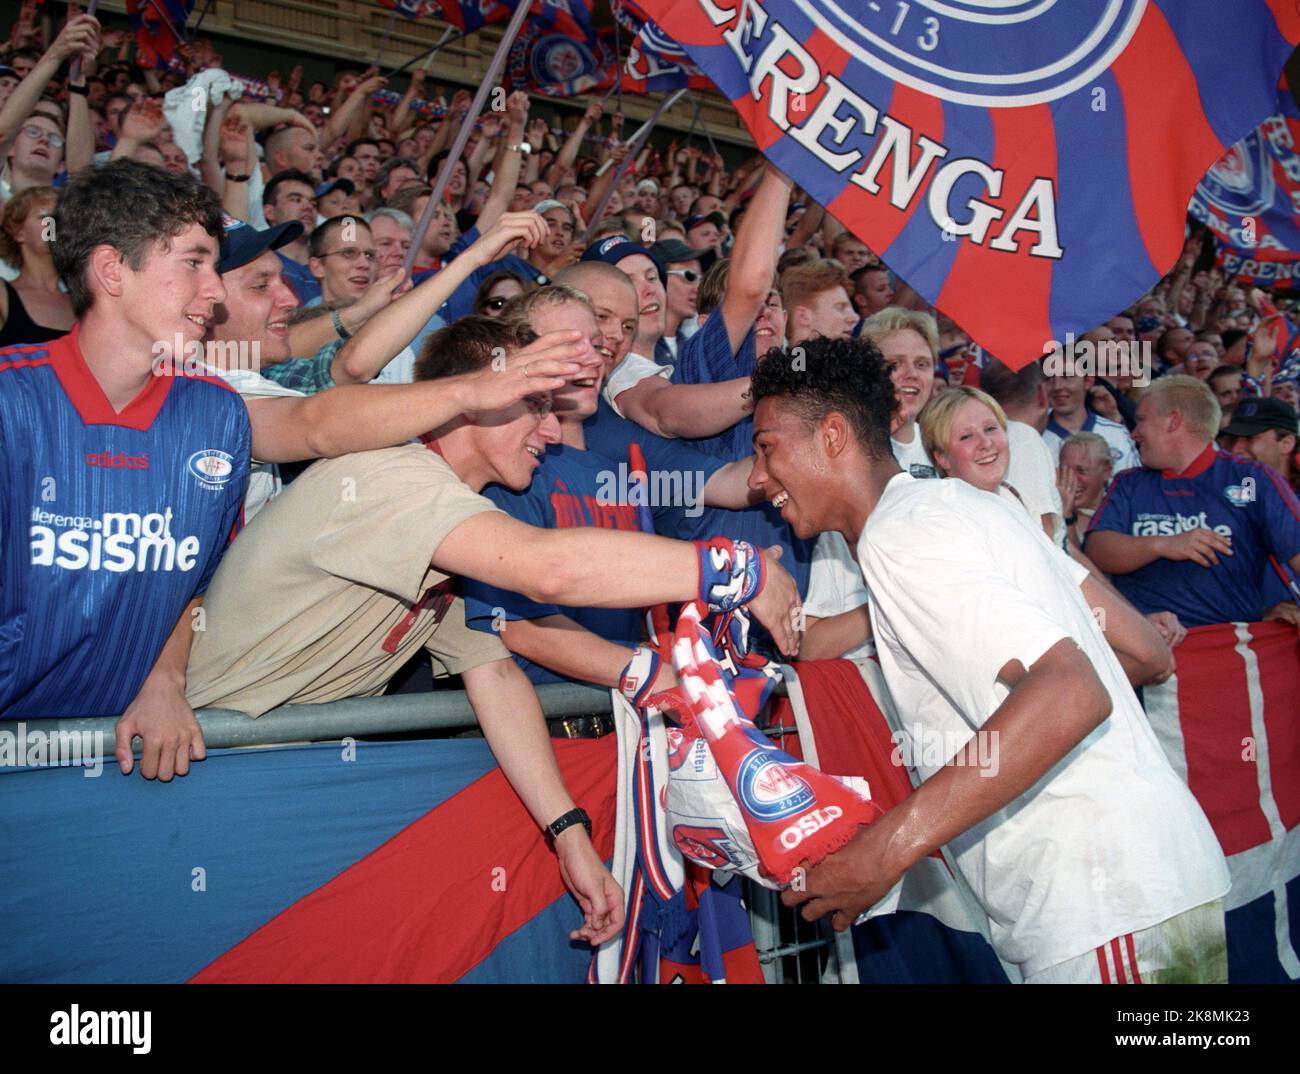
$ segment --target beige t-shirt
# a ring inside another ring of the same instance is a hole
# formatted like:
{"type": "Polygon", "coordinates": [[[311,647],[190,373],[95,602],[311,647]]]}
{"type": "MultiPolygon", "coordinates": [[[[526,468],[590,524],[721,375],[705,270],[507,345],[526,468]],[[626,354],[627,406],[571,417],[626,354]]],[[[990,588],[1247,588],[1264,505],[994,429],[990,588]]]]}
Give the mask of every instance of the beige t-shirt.
{"type": "Polygon", "coordinates": [[[466,627],[463,601],[453,593],[454,580],[429,565],[435,550],[451,531],[475,514],[499,509],[462,483],[445,460],[422,445],[410,444],[318,462],[269,503],[231,545],[205,597],[205,629],[196,633],[188,669],[189,704],[236,709],[257,716],[284,703],[317,703],[380,693],[393,674],[423,646],[430,652],[435,676],[456,674],[509,655],[498,637],[466,627]]]}

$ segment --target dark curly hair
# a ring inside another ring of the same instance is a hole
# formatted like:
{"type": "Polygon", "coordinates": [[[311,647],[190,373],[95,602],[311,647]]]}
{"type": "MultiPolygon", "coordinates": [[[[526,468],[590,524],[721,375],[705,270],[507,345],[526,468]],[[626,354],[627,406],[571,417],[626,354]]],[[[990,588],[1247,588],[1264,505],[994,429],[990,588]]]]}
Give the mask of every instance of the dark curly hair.
{"type": "Polygon", "coordinates": [[[869,458],[876,459],[891,457],[890,418],[898,403],[885,361],[876,345],[865,339],[833,339],[817,337],[789,349],[773,348],[759,361],[750,384],[755,407],[765,397],[783,397],[809,424],[816,425],[831,411],[843,414],[869,458]]]}
{"type": "Polygon", "coordinates": [[[198,224],[210,235],[219,239],[222,233],[222,212],[216,195],[202,183],[188,175],[176,176],[161,169],[124,159],[81,170],[64,188],[54,212],[56,240],[51,244],[54,265],[67,288],[75,316],[80,317],[92,306],[93,296],[86,279],[86,269],[92,250],[103,244],[116,249],[133,271],[140,271],[156,243],[168,243],[191,225],[198,224]]]}
{"type": "Polygon", "coordinates": [[[415,365],[414,376],[415,381],[427,381],[476,371],[488,365],[497,354],[515,350],[534,342],[539,337],[532,329],[496,318],[470,315],[459,319],[429,336],[415,365]]]}

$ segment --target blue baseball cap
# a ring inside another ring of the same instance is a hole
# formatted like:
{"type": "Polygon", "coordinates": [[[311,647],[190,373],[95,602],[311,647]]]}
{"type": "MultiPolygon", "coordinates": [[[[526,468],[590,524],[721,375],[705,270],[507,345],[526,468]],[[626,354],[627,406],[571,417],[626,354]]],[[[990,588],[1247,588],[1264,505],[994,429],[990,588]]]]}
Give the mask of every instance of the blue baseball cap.
{"type": "Polygon", "coordinates": [[[587,248],[581,256],[580,261],[599,261],[616,266],[622,259],[638,254],[649,258],[656,266],[661,282],[666,286],[666,268],[658,256],[650,249],[633,242],[623,235],[617,234],[598,241],[587,248]]]}
{"type": "Polygon", "coordinates": [[[275,250],[299,239],[304,234],[304,228],[300,221],[287,221],[264,230],[260,230],[228,214],[223,214],[223,232],[220,243],[220,251],[217,269],[221,275],[250,263],[267,250],[275,250]]]}

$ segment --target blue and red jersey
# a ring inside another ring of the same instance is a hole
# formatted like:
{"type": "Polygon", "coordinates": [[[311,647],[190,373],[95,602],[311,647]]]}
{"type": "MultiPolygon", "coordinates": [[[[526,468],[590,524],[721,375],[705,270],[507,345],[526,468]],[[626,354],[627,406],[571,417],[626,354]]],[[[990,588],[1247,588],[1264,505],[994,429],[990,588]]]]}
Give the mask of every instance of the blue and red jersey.
{"type": "Polygon", "coordinates": [[[117,716],[133,701],[188,602],[205,590],[239,521],[249,465],[251,433],[247,412],[240,396],[215,377],[158,375],[118,414],[82,357],[76,329],[51,343],[0,348],[0,659],[0,716],[25,717],[117,716]]]}
{"type": "MultiPolygon", "coordinates": [[[[619,462],[597,453],[555,444],[549,445],[529,488],[519,493],[493,485],[482,493],[514,518],[545,529],[604,528],[641,532],[637,507],[629,502],[630,476],[627,461],[619,462]]],[[[463,579],[466,624],[482,631],[500,630],[507,621],[564,615],[605,640],[632,648],[639,644],[642,635],[640,609],[574,608],[540,604],[516,593],[467,578],[463,579]]],[[[535,684],[565,682],[563,677],[516,654],[515,659],[535,684]]],[[[705,482],[722,464],[721,460],[705,460],[692,477],[701,492],[705,482]]],[[[655,462],[647,461],[653,472],[655,462]]]]}
{"type": "Polygon", "coordinates": [[[1218,556],[1218,564],[1208,568],[1187,560],[1158,559],[1133,572],[1112,577],[1116,588],[1144,614],[1167,610],[1175,613],[1184,626],[1258,621],[1271,601],[1266,599],[1266,580],[1274,574],[1269,555],[1285,566],[1300,550],[1300,501],[1275,469],[1251,459],[1230,455],[1211,444],[1185,471],[1177,474],[1143,467],[1117,474],[1096,513],[1087,535],[1109,531],[1140,537],[1171,536],[1198,528],[1210,528],[1232,540],[1232,556],[1218,556]]]}

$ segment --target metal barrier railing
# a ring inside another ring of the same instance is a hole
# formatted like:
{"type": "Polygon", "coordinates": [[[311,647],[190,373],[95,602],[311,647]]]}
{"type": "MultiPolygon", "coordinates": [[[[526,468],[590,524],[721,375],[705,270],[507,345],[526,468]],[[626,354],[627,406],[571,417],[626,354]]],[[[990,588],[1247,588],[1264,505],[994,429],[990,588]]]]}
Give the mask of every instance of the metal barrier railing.
{"type": "MultiPolygon", "coordinates": [[[[320,704],[283,706],[255,719],[235,710],[201,709],[196,712],[208,749],[329,741],[405,733],[458,731],[477,727],[477,721],[465,691],[435,690],[427,692],[352,699],[320,704]]],[[[806,983],[839,978],[834,941],[825,925],[811,925],[781,904],[777,893],[745,880],[747,905],[759,961],[768,983],[806,983]]],[[[0,736],[11,735],[14,742],[37,730],[52,740],[63,734],[91,746],[81,756],[81,764],[113,758],[115,717],[0,721],[0,736]]],[[[580,684],[553,684],[535,687],[545,717],[551,719],[611,713],[610,691],[580,684]]],[[[0,770],[27,766],[22,750],[0,757],[0,770]]],[[[768,726],[760,716],[760,726],[782,746],[794,729],[768,726]]],[[[784,684],[778,683],[777,694],[785,694],[784,684]]]]}

